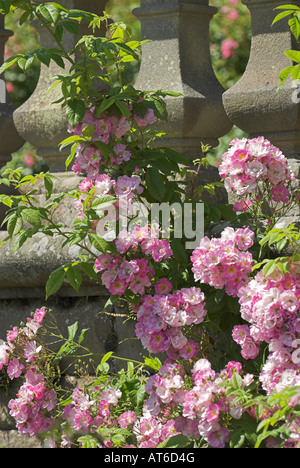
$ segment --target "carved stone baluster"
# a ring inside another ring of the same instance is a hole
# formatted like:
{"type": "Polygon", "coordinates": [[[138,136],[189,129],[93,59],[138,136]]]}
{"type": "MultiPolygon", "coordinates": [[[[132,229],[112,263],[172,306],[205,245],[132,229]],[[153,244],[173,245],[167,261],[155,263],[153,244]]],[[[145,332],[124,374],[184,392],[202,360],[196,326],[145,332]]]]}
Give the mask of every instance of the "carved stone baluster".
{"type": "Polygon", "coordinates": [[[232,126],[229,121],[223,108],[222,99],[223,89],[216,78],[211,64],[209,34],[209,25],[211,17],[216,13],[216,9],[208,5],[208,0],[170,0],[166,1],[158,0],[141,0],[141,7],[132,11],[141,20],[142,38],[151,40],[144,44],[141,67],[138,78],[135,84],[137,88],[148,90],[159,89],[182,93],[182,97],[166,98],[169,117],[169,121],[167,129],[169,133],[168,138],[169,145],[175,147],[188,155],[195,156],[199,151],[200,143],[218,144],[217,139],[227,133],[232,126]],[[171,134],[176,131],[178,135],[171,134]]]}
{"type": "MultiPolygon", "coordinates": [[[[24,145],[24,141],[17,131],[13,119],[13,114],[15,107],[11,101],[7,92],[5,80],[2,75],[0,82],[0,138],[1,142],[0,147],[0,169],[6,165],[11,159],[11,155],[18,150],[24,145]]],[[[4,52],[5,44],[9,37],[13,35],[13,32],[5,28],[5,16],[0,14],[0,65],[2,65],[4,60],[4,52]]],[[[0,205],[0,226],[4,218],[6,209],[4,205],[0,205]]],[[[6,185],[0,185],[0,193],[10,194],[10,191],[6,185]]]]}
{"type": "MultiPolygon", "coordinates": [[[[182,93],[181,97],[167,97],[166,102],[169,119],[167,124],[159,123],[159,128],[167,132],[167,136],[162,140],[162,144],[176,150],[189,157],[191,161],[200,155],[201,143],[208,144],[214,147],[218,145],[218,139],[229,131],[232,126],[223,108],[222,97],[224,90],[216,78],[212,67],[210,53],[209,24],[212,17],[216,12],[216,8],[209,6],[209,0],[141,0],[140,8],[134,9],[133,13],[141,20],[142,38],[150,40],[143,45],[141,66],[135,86],[139,89],[148,90],[158,89],[182,93]]],[[[218,175],[212,170],[212,178],[219,180],[218,175]]]]}
{"type": "MultiPolygon", "coordinates": [[[[243,0],[243,3],[250,9],[252,24],[252,38],[249,62],[243,75],[237,83],[224,93],[223,98],[224,106],[231,121],[240,128],[250,134],[250,137],[262,135],[283,151],[287,157],[300,159],[300,128],[299,103],[293,98],[295,91],[290,78],[285,82],[278,92],[276,92],[280,83],[279,74],[286,67],[293,64],[284,54],[284,50],[300,50],[300,45],[296,42],[291,33],[286,18],[272,25],[273,20],[280,10],[274,10],[275,6],[284,5],[286,2],[269,0],[243,0]]],[[[295,1],[294,5],[300,5],[300,1],[295,1]]]]}
{"type": "MultiPolygon", "coordinates": [[[[280,82],[279,77],[280,72],[285,68],[293,64],[284,54],[284,50],[300,50],[300,46],[292,35],[286,18],[272,25],[273,20],[280,10],[274,10],[275,6],[284,5],[286,2],[269,0],[241,0],[250,9],[252,24],[252,40],[249,61],[242,77],[237,83],[224,93],[223,98],[224,107],[232,123],[249,134],[249,139],[260,135],[270,140],[272,144],[280,148],[289,160],[290,165],[298,179],[300,174],[300,125],[298,92],[293,85],[291,78],[288,78],[281,88],[277,91],[280,82]]],[[[300,1],[295,1],[294,5],[300,5],[300,1]]]]}
{"type": "MultiPolygon", "coordinates": [[[[17,151],[23,146],[24,142],[23,138],[18,133],[13,121],[13,112],[15,108],[9,97],[9,96],[6,90],[5,80],[3,76],[0,82],[0,135],[1,139],[0,158],[0,168],[4,166],[11,158],[11,154],[17,151]]],[[[4,15],[0,15],[0,65],[2,65],[4,60],[4,50],[5,44],[8,39],[13,33],[12,31],[5,29],[5,19],[4,15]]]]}
{"type": "MultiPolygon", "coordinates": [[[[36,149],[38,155],[43,157],[49,165],[50,172],[61,172],[65,171],[65,159],[68,152],[60,152],[58,147],[61,141],[70,135],[67,132],[68,124],[65,113],[60,104],[52,104],[61,97],[60,85],[48,92],[49,87],[54,83],[53,77],[58,74],[65,72],[51,60],[50,68],[42,64],[39,81],[35,90],[31,97],[19,108],[14,112],[14,119],[17,129],[24,139],[33,145],[36,149]]],[[[66,0],[61,3],[70,9],[79,9],[101,15],[108,0],[66,0]]],[[[77,37],[72,34],[64,31],[64,46],[67,51],[71,51],[75,45],[79,37],[86,34],[92,34],[86,22],[79,23],[79,33],[77,37]]],[[[40,28],[41,47],[56,47],[57,45],[55,41],[44,28],[40,28]]],[[[66,64],[66,72],[68,69],[68,64],[66,64]]],[[[46,3],[40,0],[40,3],[46,3]]]]}

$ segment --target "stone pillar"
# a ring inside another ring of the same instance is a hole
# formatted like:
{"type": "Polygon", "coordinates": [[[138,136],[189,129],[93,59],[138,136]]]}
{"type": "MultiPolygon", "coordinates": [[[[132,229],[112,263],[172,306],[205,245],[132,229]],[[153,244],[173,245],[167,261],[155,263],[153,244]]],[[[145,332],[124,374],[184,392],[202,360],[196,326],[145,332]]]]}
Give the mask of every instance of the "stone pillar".
{"type": "MultiPolygon", "coordinates": [[[[14,116],[15,124],[19,132],[27,142],[31,143],[36,149],[38,155],[43,157],[49,165],[51,172],[61,172],[65,171],[65,161],[67,154],[67,150],[63,152],[58,151],[59,143],[69,136],[67,132],[68,124],[65,113],[60,104],[52,104],[61,97],[61,91],[59,85],[49,92],[48,89],[54,82],[53,77],[58,74],[65,72],[52,60],[49,68],[45,65],[41,64],[41,70],[38,84],[32,96],[19,108],[15,111],[14,116]]],[[[61,3],[70,9],[79,9],[101,15],[108,0],[65,0],[61,3]]],[[[79,24],[79,32],[78,36],[64,31],[64,46],[67,51],[71,51],[77,42],[79,38],[86,34],[92,34],[92,31],[88,30],[86,21],[79,24]]],[[[44,28],[40,28],[41,47],[56,47],[57,45],[55,41],[44,28]]],[[[66,62],[66,72],[68,71],[69,64],[66,62]]],[[[45,3],[45,0],[39,0],[39,3],[45,3]]]]}
{"type": "MultiPolygon", "coordinates": [[[[223,94],[223,101],[226,112],[233,124],[250,134],[250,137],[262,135],[283,151],[287,157],[300,159],[300,128],[299,105],[293,98],[295,91],[290,78],[285,82],[278,92],[276,91],[280,83],[279,74],[285,67],[293,65],[283,52],[286,50],[300,50],[300,45],[295,40],[290,31],[287,17],[271,26],[275,17],[281,10],[273,10],[277,6],[287,4],[283,1],[265,0],[243,0],[243,2],[250,10],[252,22],[252,40],[249,61],[243,75],[239,81],[223,94]]],[[[300,1],[295,1],[294,5],[300,5],[300,1]]]]}
{"type": "MultiPolygon", "coordinates": [[[[13,113],[15,109],[14,105],[12,103],[6,90],[5,80],[2,75],[0,83],[0,134],[1,138],[0,159],[0,169],[11,159],[11,154],[17,151],[23,146],[24,142],[23,138],[18,133],[13,121],[13,113]]],[[[5,16],[0,14],[0,65],[2,65],[4,60],[4,52],[5,44],[9,37],[13,34],[12,31],[5,29],[5,16]]]]}
{"type": "MultiPolygon", "coordinates": [[[[9,97],[6,88],[4,76],[2,76],[0,82],[0,137],[1,141],[0,150],[0,169],[6,165],[11,159],[11,155],[22,147],[24,143],[24,141],[17,131],[13,119],[13,113],[15,108],[9,97]]],[[[9,37],[13,34],[12,31],[5,29],[5,15],[0,15],[0,65],[2,65],[4,60],[4,52],[5,44],[9,37]]],[[[0,226],[5,216],[6,209],[3,204],[0,208],[0,226]]],[[[6,185],[0,185],[0,193],[10,194],[10,190],[6,185]]]]}
{"type": "MultiPolygon", "coordinates": [[[[290,165],[297,178],[300,179],[300,129],[299,104],[297,99],[297,92],[290,76],[277,92],[280,83],[279,74],[285,68],[292,65],[292,61],[284,54],[284,50],[300,50],[300,45],[291,34],[287,17],[272,26],[272,22],[280,10],[273,10],[277,6],[287,4],[283,1],[265,0],[241,0],[250,9],[252,24],[252,40],[249,61],[243,75],[239,81],[223,94],[224,107],[232,123],[249,134],[249,138],[263,136],[276,146],[280,148],[289,160],[290,165]]],[[[295,221],[294,214],[299,220],[299,213],[292,213],[285,218],[287,223],[295,221]]],[[[294,5],[300,5],[300,1],[295,1],[294,5]]],[[[232,202],[236,199],[229,197],[232,202]]]]}
{"type": "Polygon", "coordinates": [[[181,93],[182,97],[166,98],[169,120],[164,129],[169,133],[163,143],[193,158],[199,156],[199,151],[202,143],[214,146],[219,145],[217,139],[227,133],[232,126],[224,110],[222,102],[223,89],[216,78],[211,64],[209,34],[209,26],[210,20],[217,10],[210,6],[208,0],[141,0],[141,7],[132,11],[141,20],[142,38],[151,41],[144,44],[142,50],[142,60],[139,75],[135,85],[137,89],[150,90],[158,89],[181,93]]]}

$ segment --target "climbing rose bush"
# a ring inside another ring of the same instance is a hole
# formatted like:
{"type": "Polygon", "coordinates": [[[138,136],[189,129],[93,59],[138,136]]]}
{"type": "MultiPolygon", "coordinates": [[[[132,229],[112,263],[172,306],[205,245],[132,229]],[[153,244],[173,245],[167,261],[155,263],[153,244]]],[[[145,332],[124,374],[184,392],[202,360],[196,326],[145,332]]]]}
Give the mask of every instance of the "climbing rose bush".
{"type": "MultiPolygon", "coordinates": [[[[206,314],[204,298],[204,295],[199,288],[191,287],[193,288],[184,288],[172,294],[166,294],[165,292],[153,296],[147,295],[142,299],[142,304],[137,310],[137,316],[138,322],[135,329],[137,337],[140,339],[144,347],[151,353],[160,353],[166,351],[168,355],[174,360],[181,358],[188,360],[196,357],[199,350],[199,344],[189,340],[181,330],[193,324],[199,324],[203,321],[206,314]]],[[[162,290],[162,284],[168,288],[172,286],[168,280],[164,281],[160,280],[156,285],[156,290],[162,290]]]]}
{"type": "Polygon", "coordinates": [[[91,141],[99,142],[112,148],[112,152],[108,154],[103,154],[97,144],[91,144],[87,147],[83,144],[78,145],[76,151],[75,160],[72,169],[78,175],[85,173],[88,178],[98,178],[101,165],[105,164],[106,171],[108,165],[117,166],[130,160],[131,156],[131,152],[124,143],[119,142],[123,137],[130,134],[133,126],[140,128],[144,128],[156,121],[153,109],[149,108],[143,117],[136,112],[127,104],[129,117],[124,115],[120,117],[113,112],[106,112],[100,117],[96,116],[93,108],[87,110],[81,124],[75,126],[75,129],[69,124],[69,132],[75,135],[84,137],[84,130],[88,127],[93,130],[91,141]]]}
{"type": "Polygon", "coordinates": [[[257,355],[261,343],[269,343],[269,355],[260,375],[260,380],[265,391],[269,393],[276,389],[278,390],[288,385],[299,385],[299,361],[295,360],[294,353],[299,344],[300,276],[299,266],[295,263],[285,275],[278,270],[267,278],[260,272],[244,287],[240,289],[239,294],[240,312],[247,325],[238,325],[234,327],[232,335],[234,340],[241,345],[242,355],[247,359],[254,359],[257,355]]]}
{"type": "Polygon", "coordinates": [[[200,283],[208,284],[216,289],[221,289],[225,288],[227,294],[234,297],[238,297],[238,291],[243,285],[248,283],[253,264],[252,254],[246,251],[252,247],[254,232],[248,228],[235,230],[228,226],[221,234],[221,238],[215,238],[209,239],[207,236],[202,239],[199,247],[194,250],[191,257],[192,265],[195,281],[200,281],[200,283]]]}
{"type": "MultiPolygon", "coordinates": [[[[87,330],[77,336],[78,323],[68,327],[68,338],[54,331],[51,311],[43,307],[35,311],[25,324],[10,330],[0,348],[0,367],[5,380],[22,379],[17,396],[9,401],[8,408],[21,434],[40,438],[48,448],[138,448],[211,447],[215,448],[264,446],[299,447],[299,364],[294,352],[299,330],[299,273],[297,269],[297,252],[266,270],[261,257],[265,238],[258,226],[260,215],[268,217],[267,230],[268,234],[289,206],[299,207],[299,192],[292,189],[295,178],[284,155],[265,138],[233,140],[223,156],[219,171],[226,190],[239,197],[230,214],[233,226],[227,227],[217,236],[210,235],[211,219],[206,225],[207,231],[198,246],[189,253],[177,238],[164,238],[159,226],[134,224],[129,228],[120,228],[121,211],[132,208],[136,201],[148,204],[180,202],[185,191],[179,186],[191,162],[173,150],[151,146],[159,135],[151,126],[159,118],[167,120],[162,92],[145,93],[110,82],[110,72],[104,72],[106,64],[92,61],[109,55],[111,66],[137,58],[135,50],[123,44],[123,27],[116,26],[107,37],[95,43],[95,37],[85,37],[85,70],[62,51],[62,57],[72,65],[70,73],[59,76],[63,92],[62,105],[68,110],[70,137],[61,143],[61,148],[72,145],[67,163],[81,180],[78,189],[66,194],[72,197],[78,216],[69,234],[52,221],[52,213],[64,196],[51,198],[53,183],[50,175],[40,175],[46,190],[46,207],[34,207],[34,190],[23,189],[38,180],[29,177],[22,181],[19,172],[10,172],[6,181],[14,180],[16,186],[26,191],[18,199],[0,197],[12,209],[8,217],[8,237],[18,249],[28,238],[38,233],[63,236],[64,245],[76,245],[83,250],[75,261],[61,267],[52,274],[46,286],[47,298],[57,292],[66,279],[78,293],[83,279],[81,270],[110,293],[109,304],[126,304],[129,316],[135,320],[135,332],[145,349],[144,362],[130,361],[117,374],[110,368],[109,359],[119,359],[111,351],[92,362],[93,376],[81,369],[85,381],[66,395],[61,384],[60,365],[64,358],[93,357],[83,344],[87,330]],[[96,94],[88,87],[95,76],[95,65],[103,70],[102,79],[112,87],[96,94]],[[62,346],[55,353],[46,343],[49,336],[62,346]],[[269,217],[262,206],[265,202],[277,208],[269,217]],[[226,333],[233,314],[236,321],[228,337],[226,333]],[[226,339],[226,349],[218,350],[223,334],[226,339]],[[23,229],[23,220],[31,224],[33,229],[23,229]],[[240,358],[227,360],[229,352],[240,358]]],[[[89,19],[95,28],[101,19],[79,11],[69,11],[55,3],[45,10],[29,2],[24,2],[26,13],[37,16],[46,29],[52,28],[47,18],[56,13],[54,36],[60,46],[56,23],[60,21],[89,19]]],[[[288,229],[285,233],[290,247],[297,245],[297,235],[288,229]]],[[[38,53],[28,56],[17,56],[23,66],[38,53]]],[[[44,60],[54,58],[43,49],[44,60]]],[[[214,207],[203,202],[208,213],[214,207]]],[[[15,61],[1,66],[2,72],[15,61]]]]}
{"type": "Polygon", "coordinates": [[[222,162],[219,167],[220,176],[224,179],[224,183],[227,190],[241,196],[254,193],[258,188],[258,183],[263,181],[266,187],[271,186],[272,201],[282,201],[286,203],[289,199],[289,191],[287,185],[290,181],[294,181],[295,177],[289,166],[287,159],[280,150],[263,137],[259,137],[252,139],[234,139],[230,144],[230,149],[222,156],[222,162]]]}

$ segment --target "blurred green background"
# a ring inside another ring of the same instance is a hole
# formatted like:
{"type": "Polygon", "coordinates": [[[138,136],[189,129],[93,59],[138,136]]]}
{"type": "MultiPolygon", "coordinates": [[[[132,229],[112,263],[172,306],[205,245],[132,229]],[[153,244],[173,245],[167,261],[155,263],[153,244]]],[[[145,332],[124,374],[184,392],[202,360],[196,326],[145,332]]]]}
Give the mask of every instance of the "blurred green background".
{"type": "MultiPolygon", "coordinates": [[[[211,0],[210,5],[217,7],[219,12],[211,19],[210,27],[211,55],[213,68],[218,79],[224,88],[228,89],[242,76],[248,60],[251,40],[251,27],[249,11],[239,0],[211,0]]],[[[8,91],[12,100],[17,107],[21,105],[30,97],[36,86],[39,76],[39,66],[35,65],[25,75],[17,65],[6,71],[5,76],[8,91]]],[[[14,35],[7,41],[5,49],[5,59],[18,53],[23,53],[39,47],[39,36],[36,30],[25,23],[21,28],[16,20],[16,13],[6,16],[5,27],[13,31],[14,35]]],[[[140,22],[132,15],[132,10],[140,5],[138,0],[110,0],[107,5],[106,10],[116,21],[120,21],[131,27],[133,37],[138,40],[141,38],[140,22]]],[[[28,174],[47,170],[47,164],[41,158],[37,157],[33,148],[26,143],[23,148],[12,156],[12,160],[9,164],[10,167],[23,167],[28,174]]],[[[234,126],[229,134],[221,138],[218,148],[213,152],[218,159],[227,148],[230,141],[235,137],[240,137],[245,134],[234,126]]],[[[129,63],[126,69],[126,80],[134,82],[139,69],[139,64],[129,63]]]]}

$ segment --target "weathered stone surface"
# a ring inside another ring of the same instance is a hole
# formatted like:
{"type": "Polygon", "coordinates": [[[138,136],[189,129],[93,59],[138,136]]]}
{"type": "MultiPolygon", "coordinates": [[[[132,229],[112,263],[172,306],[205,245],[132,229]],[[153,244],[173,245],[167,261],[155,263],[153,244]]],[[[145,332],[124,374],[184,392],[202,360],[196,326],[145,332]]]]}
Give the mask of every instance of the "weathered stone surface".
{"type": "MultiPolygon", "coordinates": [[[[49,68],[45,65],[41,65],[40,79],[34,92],[26,102],[14,112],[13,116],[16,127],[20,135],[28,142],[32,144],[37,151],[37,154],[45,159],[49,165],[51,171],[57,172],[65,170],[65,159],[68,154],[68,150],[60,152],[59,145],[63,140],[69,136],[68,131],[68,123],[65,112],[60,103],[52,104],[61,98],[61,91],[60,86],[57,86],[50,91],[47,90],[54,84],[54,77],[61,73],[67,72],[70,67],[70,63],[66,63],[66,71],[51,61],[49,68]]],[[[65,0],[61,3],[68,8],[79,9],[96,13],[100,15],[105,7],[107,0],[65,0]]],[[[73,49],[79,38],[86,34],[93,34],[87,27],[87,22],[80,23],[80,32],[78,36],[65,32],[64,35],[64,47],[69,52],[73,49]]],[[[42,47],[57,47],[56,43],[46,30],[41,29],[40,34],[42,47]]],[[[39,3],[45,3],[45,0],[40,0],[39,3]]]]}
{"type": "MultiPolygon", "coordinates": [[[[15,107],[9,97],[9,95],[6,89],[4,76],[2,75],[0,85],[0,135],[1,139],[0,154],[0,169],[11,159],[11,154],[20,149],[23,145],[25,141],[16,130],[13,119],[13,114],[15,107]]],[[[12,31],[5,29],[5,17],[2,13],[0,16],[0,65],[2,65],[4,60],[4,52],[5,44],[8,39],[13,33],[12,31]]]]}
{"type": "MultiPolygon", "coordinates": [[[[250,134],[250,137],[262,135],[283,151],[286,156],[298,159],[300,154],[300,130],[299,105],[293,98],[294,89],[292,85],[292,80],[288,79],[277,93],[280,82],[279,75],[284,68],[292,65],[291,60],[284,54],[284,50],[300,50],[300,46],[294,39],[290,31],[287,19],[283,19],[272,26],[272,22],[279,10],[273,10],[277,6],[286,4],[282,1],[266,0],[242,0],[251,12],[252,28],[252,40],[249,60],[245,72],[239,81],[223,94],[223,101],[226,112],[233,124],[250,134]]],[[[294,5],[300,5],[300,1],[295,1],[294,5]]]]}
{"type": "Polygon", "coordinates": [[[37,449],[42,448],[41,444],[38,439],[30,437],[25,437],[19,434],[17,430],[12,430],[8,431],[0,431],[0,448],[17,449],[37,449]]]}
{"type": "Polygon", "coordinates": [[[217,146],[217,139],[228,132],[232,126],[224,110],[222,102],[223,89],[215,77],[211,63],[209,37],[209,21],[216,10],[208,4],[208,0],[194,0],[187,2],[183,0],[170,0],[166,1],[158,0],[141,0],[140,7],[132,12],[141,20],[142,38],[150,41],[143,45],[142,61],[139,74],[135,85],[138,89],[149,90],[158,89],[180,93],[182,97],[165,97],[169,118],[166,124],[159,123],[159,129],[167,132],[167,136],[163,138],[162,144],[171,147],[193,159],[199,157],[201,149],[201,143],[217,146]]]}

